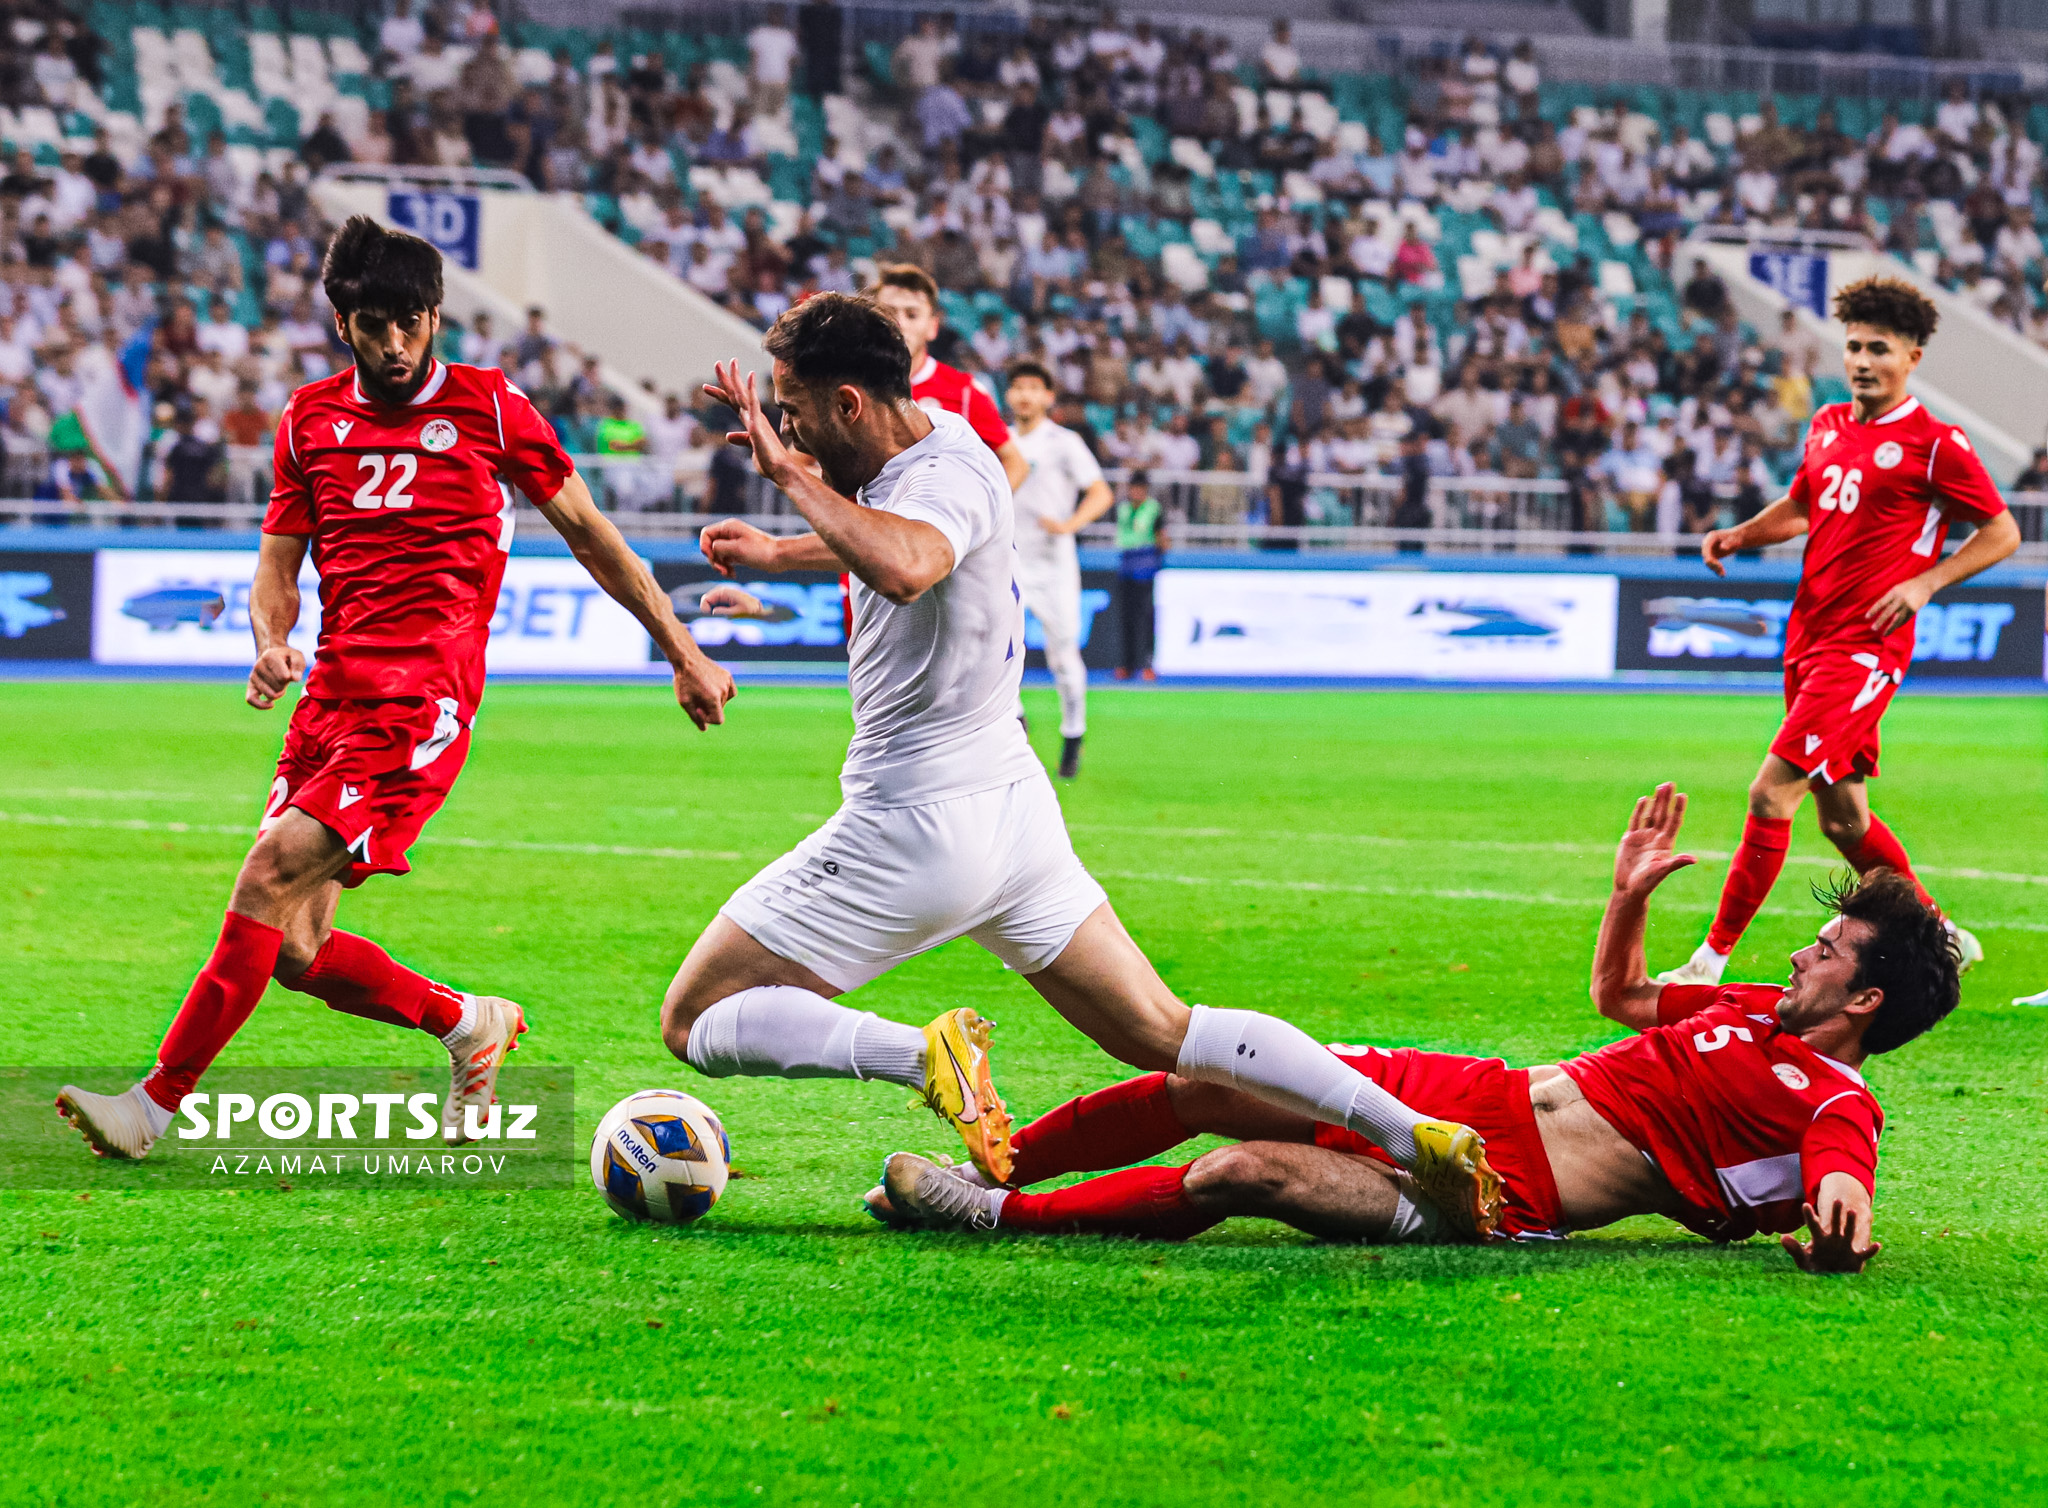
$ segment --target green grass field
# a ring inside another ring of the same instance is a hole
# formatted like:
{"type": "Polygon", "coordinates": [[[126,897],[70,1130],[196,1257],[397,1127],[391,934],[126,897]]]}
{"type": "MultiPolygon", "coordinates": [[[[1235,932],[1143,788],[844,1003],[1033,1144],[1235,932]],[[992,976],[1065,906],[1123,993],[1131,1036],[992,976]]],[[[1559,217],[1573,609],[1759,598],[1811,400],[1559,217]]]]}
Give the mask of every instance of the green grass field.
{"type": "MultiPolygon", "coordinates": [[[[2048,1491],[2048,1279],[2041,1260],[2048,1015],[2005,1004],[2048,983],[2048,822],[2041,701],[1906,697],[1892,713],[1876,800],[1941,898],[1990,950],[1953,1020],[1872,1073],[1890,1117],[1877,1209],[1886,1251],[1860,1279],[1802,1277],[1768,1239],[1721,1250],[1649,1219],[1545,1249],[1357,1250],[1235,1221],[1188,1245],[891,1234],[855,1209],[886,1151],[946,1149],[943,1130],[887,1086],[696,1079],[660,1047],[656,1006],[673,966],[731,888],[832,810],[848,718],[843,691],[747,688],[725,729],[697,736],[656,689],[514,686],[492,691],[465,777],[402,881],[377,880],[343,901],[340,921],[443,980],[525,1001],[535,1027],[515,1061],[574,1064],[584,1126],[625,1091],[670,1083],[702,1092],[726,1117],[743,1175],[708,1219],[681,1233],[629,1227],[588,1190],[490,1194],[239,1189],[148,1193],[80,1148],[75,1190],[0,1193],[0,1503],[1023,1504],[2020,1503],[2048,1491]]],[[[1282,1012],[1320,1035],[1550,1061],[1610,1039],[1584,988],[1613,842],[1633,795],[1665,777],[1692,791],[1691,844],[1725,852],[1776,708],[1757,696],[1119,693],[1097,696],[1085,777],[1061,792],[1078,848],[1182,997],[1282,1012]]],[[[228,685],[0,683],[0,1064],[146,1063],[211,940],[283,731],[228,685]]],[[[855,998],[903,1020],[965,1002],[996,1018],[998,1082],[1024,1116],[1121,1074],[986,954],[961,942],[903,968],[855,998]]],[[[434,1064],[439,1048],[274,989],[223,1064],[434,1064]]],[[[1774,979],[1817,919],[1804,886],[1827,868],[1809,815],[1784,880],[1735,961],[1742,976],[1774,979]]],[[[1701,936],[1723,868],[1709,861],[1668,885],[1652,927],[1652,965],[1676,963],[1701,936]]],[[[1042,745],[1052,734],[1050,693],[1032,694],[1042,745]]]]}

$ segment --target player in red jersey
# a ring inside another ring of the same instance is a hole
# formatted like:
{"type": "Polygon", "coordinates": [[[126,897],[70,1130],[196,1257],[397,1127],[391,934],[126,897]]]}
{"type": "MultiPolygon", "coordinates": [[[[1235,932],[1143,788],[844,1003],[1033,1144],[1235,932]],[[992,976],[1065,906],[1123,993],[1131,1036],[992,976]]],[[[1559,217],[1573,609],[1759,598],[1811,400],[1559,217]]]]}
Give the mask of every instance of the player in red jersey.
{"type": "Polygon", "coordinates": [[[597,507],[547,422],[499,370],[446,364],[432,356],[442,294],[441,256],[429,243],[354,217],[328,250],[322,279],[354,366],[295,391],[278,423],[274,481],[249,608],[258,653],[245,691],[250,706],[270,709],[306,669],[304,655],[286,641],[299,616],[298,574],[310,542],[320,581],[322,620],[314,661],[289,726],[257,838],[238,875],[219,939],[164,1039],[154,1071],[124,1094],[106,1096],[66,1086],[56,1104],[101,1156],[145,1157],[197,1080],[248,1017],[272,979],[350,1014],[434,1033],[451,1055],[451,1091],[443,1107],[444,1138],[465,1141],[463,1108],[489,1106],[499,1066],[526,1023],[513,1002],[464,994],[401,966],[375,944],[331,926],[340,893],[374,874],[408,872],[407,850],[448,794],[465,759],[485,677],[485,650],[513,531],[513,487],[535,502],[602,588],[636,616],[672,663],[677,700],[699,728],[721,721],[734,684],[688,637],[651,574],[597,507]]]}
{"type": "MultiPolygon", "coordinates": [[[[1717,1242],[1773,1231],[1805,1270],[1857,1272],[1879,1248],[1869,1237],[1882,1111],[1859,1069],[1868,1056],[1892,1050],[1937,1024],[1957,1003],[1959,958],[1939,916],[1902,876],[1878,870],[1827,898],[1835,915],[1792,960],[1790,985],[1662,986],[1646,977],[1642,947],[1650,893],[1693,857],[1672,852],[1686,802],[1667,785],[1638,802],[1618,851],[1614,886],[1596,950],[1590,993],[1602,1013],[1638,1035],[1561,1063],[1513,1071],[1497,1060],[1346,1045],[1330,1050],[1422,1113],[1453,1117],[1480,1132],[1506,1190],[1501,1236],[1545,1240],[1640,1214],[1662,1214],[1717,1242]]],[[[1233,1215],[1277,1219],[1324,1238],[1387,1242],[1449,1241],[1435,1211],[1368,1141],[1341,1127],[1319,1126],[1230,1089],[1155,1073],[1070,1102],[1013,1133],[1014,1184],[1138,1163],[1201,1133],[1241,1139],[1184,1167],[1137,1166],[1042,1195],[988,1187],[971,1172],[896,1153],[867,1206],[881,1219],[993,1230],[1078,1231],[1183,1240],[1233,1215]]]]}
{"type": "Polygon", "coordinates": [[[930,342],[936,338],[942,324],[936,281],[922,269],[908,263],[882,266],[872,297],[897,320],[911,354],[913,401],[928,411],[950,411],[963,417],[1000,460],[1013,493],[1029,475],[1030,466],[1002,418],[995,400],[965,372],[938,362],[929,353],[930,342]]]}
{"type": "MultiPolygon", "coordinates": [[[[1870,810],[1864,782],[1878,773],[1879,724],[1912,659],[1917,612],[1937,591],[1978,574],[2013,553],[2020,531],[1965,432],[1938,419],[1905,389],[1939,318],[1932,302],[1903,280],[1872,277],[1842,288],[1834,303],[1845,330],[1844,362],[1853,401],[1820,408],[1810,424],[1800,465],[1786,496],[1736,528],[1712,531],[1702,540],[1702,559],[1719,576],[1727,556],[1808,535],[1800,583],[1786,628],[1784,658],[1785,718],[1749,790],[1749,814],[1707,938],[1687,963],[1658,977],[1663,983],[1713,983],[1778,877],[1789,845],[1791,821],[1809,788],[1814,794],[1822,831],[1860,874],[1883,865],[1918,885],[1902,843],[1870,810]],[[1976,524],[1976,531],[1952,556],[1941,554],[1947,531],[1957,520],[1976,524]]],[[[1967,968],[1983,955],[1974,937],[1952,924],[1967,968]]]]}

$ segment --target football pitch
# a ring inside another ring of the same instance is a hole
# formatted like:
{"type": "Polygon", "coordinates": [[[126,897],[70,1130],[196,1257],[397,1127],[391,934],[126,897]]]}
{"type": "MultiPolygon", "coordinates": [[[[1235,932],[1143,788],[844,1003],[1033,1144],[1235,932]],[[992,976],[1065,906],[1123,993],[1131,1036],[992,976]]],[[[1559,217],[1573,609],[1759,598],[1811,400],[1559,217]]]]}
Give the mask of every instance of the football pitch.
{"type": "MultiPolygon", "coordinates": [[[[1188,1244],[890,1233],[856,1208],[886,1152],[958,1150],[892,1086],[698,1078],[661,1047],[656,1008],[675,963],[732,888],[833,810],[849,718],[844,690],[746,687],[722,730],[695,734],[659,688],[511,685],[490,692],[466,773],[401,880],[377,879],[344,899],[338,921],[444,981],[522,1000],[534,1026],[511,1065],[573,1064],[582,1131],[625,1092],[670,1084],[702,1095],[726,1119],[739,1175],[705,1221],[680,1231],[628,1226],[589,1187],[508,1193],[320,1190],[253,1181],[202,1192],[147,1191],[79,1146],[75,1188],[0,1192],[0,1502],[694,1504],[1520,1504],[2029,1502],[2048,1492],[2048,1277],[2041,1262],[2048,1013],[2006,1003],[2048,985],[2048,805],[2042,700],[1905,695],[1890,715],[1874,804],[1905,840],[1931,889],[1988,949],[1950,1022],[1872,1068],[1889,1119],[1876,1210],[1884,1252],[1860,1278],[1804,1277],[1767,1237],[1722,1249],[1647,1218],[1545,1248],[1363,1250],[1235,1220],[1188,1244]]],[[[1182,998],[1282,1013],[1321,1037],[1552,1061],[1613,1038],[1585,996],[1594,931],[1630,800],[1662,777],[1693,793],[1687,846],[1725,855],[1777,707],[1755,695],[1145,692],[1096,695],[1083,778],[1060,791],[1079,852],[1182,998]]],[[[275,761],[284,715],[248,711],[232,683],[0,683],[0,1064],[146,1063],[212,938],[275,761]]],[[[1126,1073],[964,941],[901,968],[852,999],[913,1023],[964,1003],[997,1020],[995,1075],[1020,1120],[1126,1073]]],[[[273,989],[221,1064],[441,1064],[440,1047],[273,989]]],[[[1729,975],[1776,980],[1819,916],[1805,888],[1830,868],[1808,806],[1781,882],[1729,975]]],[[[1724,866],[1713,858],[1668,883],[1652,913],[1651,967],[1679,963],[1702,936],[1724,866]]],[[[1057,721],[1045,690],[1026,694],[1042,752],[1057,721]]]]}

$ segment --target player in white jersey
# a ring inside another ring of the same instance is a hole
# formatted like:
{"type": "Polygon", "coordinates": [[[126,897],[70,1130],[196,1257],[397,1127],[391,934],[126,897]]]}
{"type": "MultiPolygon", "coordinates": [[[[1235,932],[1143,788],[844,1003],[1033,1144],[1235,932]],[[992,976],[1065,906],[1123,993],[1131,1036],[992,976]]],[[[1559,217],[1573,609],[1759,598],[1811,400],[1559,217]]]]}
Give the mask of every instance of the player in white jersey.
{"type": "Polygon", "coordinates": [[[1058,773],[1067,780],[1076,777],[1086,726],[1087,673],[1080,649],[1080,573],[1076,543],[1078,531],[1108,513],[1116,501],[1097,461],[1080,435],[1047,418],[1058,393],[1049,370],[1029,360],[1011,367],[1007,398],[1015,420],[1011,438],[1031,467],[1026,479],[1015,491],[1018,578],[1025,605],[1038,619],[1043,631],[1045,657],[1060,697],[1062,749],[1058,773]]]}
{"type": "MultiPolygon", "coordinates": [[[[1009,488],[1000,464],[962,419],[923,411],[911,398],[909,350],[895,322],[866,299],[821,293],[787,311],[765,337],[783,431],[767,421],[750,375],[722,365],[709,392],[737,412],[744,428],[730,435],[814,528],[810,535],[777,539],[733,518],[709,525],[700,537],[706,559],[718,570],[846,569],[854,578],[849,677],[856,729],[842,776],[843,806],[823,827],[743,885],[692,947],[663,1001],[662,1026],[669,1049],[706,1075],[878,1078],[914,1087],[963,1137],[980,1175],[1000,1184],[1011,1174],[1007,1115],[988,1074],[986,1023],[965,1007],[946,1011],[923,1031],[833,1003],[907,958],[968,934],[1021,973],[1058,1012],[1123,1062],[1243,1089],[1315,1119],[1358,1129],[1403,1164],[1456,1229],[1489,1230],[1501,1208],[1501,1187],[1470,1128],[1425,1120],[1292,1025],[1253,1012],[1184,1006],[1158,977],[1072,851],[1052,788],[1013,714],[1024,652],[1009,488]]],[[[747,596],[734,587],[706,593],[707,606],[747,609],[747,596]]]]}

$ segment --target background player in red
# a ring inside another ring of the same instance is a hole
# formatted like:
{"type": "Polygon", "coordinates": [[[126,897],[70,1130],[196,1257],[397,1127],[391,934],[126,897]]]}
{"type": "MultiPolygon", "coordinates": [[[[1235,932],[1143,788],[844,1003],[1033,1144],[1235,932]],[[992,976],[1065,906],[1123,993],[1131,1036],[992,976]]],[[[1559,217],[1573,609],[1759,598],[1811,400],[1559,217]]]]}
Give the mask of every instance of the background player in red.
{"type": "MultiPolygon", "coordinates": [[[[1871,1055],[1896,1049],[1945,1017],[1958,1000],[1958,958],[1940,918],[1901,876],[1880,870],[1824,899],[1836,914],[1792,960],[1790,985],[1662,986],[1647,978],[1642,952],[1649,897],[1659,883],[1694,859],[1673,851],[1686,801],[1667,784],[1637,803],[1617,855],[1615,882],[1596,950],[1590,993],[1602,1014],[1639,1034],[1563,1063],[1512,1071],[1498,1060],[1338,1045],[1331,1050],[1422,1113],[1454,1117],[1480,1131],[1505,1188],[1503,1236],[1545,1240],[1640,1214],[1663,1214],[1716,1241],[1772,1230],[1806,1271],[1858,1271],[1879,1248],[1869,1237],[1882,1112],[1858,1068],[1871,1055]],[[1795,1236],[1803,1216],[1813,1239],[1795,1236]]],[[[1183,1240],[1233,1215],[1277,1219],[1324,1238],[1388,1242],[1449,1241],[1433,1210],[1369,1142],[1342,1128],[1317,1125],[1229,1089],[1155,1073],[1070,1102],[1013,1133],[1016,1185],[1154,1158],[1197,1133],[1242,1139],[1182,1167],[1135,1167],[1042,1195],[987,1187],[971,1172],[896,1153],[867,1205],[879,1218],[993,1230],[1078,1231],[1183,1240]]]]}
{"type": "Polygon", "coordinates": [[[894,264],[881,267],[873,296],[878,304],[895,318],[911,352],[913,401],[928,411],[941,410],[961,415],[999,458],[1014,494],[1030,473],[1030,465],[1005,424],[995,400],[965,372],[936,361],[928,349],[942,326],[937,284],[929,274],[912,264],[894,264]]]}
{"type": "Polygon", "coordinates": [[[407,849],[446,797],[465,759],[485,675],[485,652],[512,535],[514,486],[539,507],[602,588],[637,617],[673,666],[676,698],[699,728],[721,721],[734,684],[689,638],[651,574],[597,507],[547,422],[499,370],[447,364],[432,356],[442,294],[441,255],[427,242],[356,216],[335,236],[322,271],[338,334],[355,353],[353,367],[296,390],[281,417],[274,450],[275,481],[249,607],[258,652],[245,693],[250,706],[269,709],[306,670],[304,655],[286,641],[299,617],[299,571],[310,541],[320,579],[321,631],[305,692],[294,711],[257,840],[241,867],[218,941],[163,1041],[154,1071],[124,1094],[107,1096],[66,1086],[56,1104],[100,1155],[145,1157],[199,1077],[246,1020],[272,978],[348,1014],[433,1032],[450,1051],[451,1092],[443,1107],[443,1137],[463,1141],[463,1106],[488,1106],[500,1062],[526,1024],[517,1004],[460,993],[403,967],[372,942],[331,927],[340,892],[375,874],[408,872],[407,849]]]}
{"type": "MultiPolygon", "coordinates": [[[[1687,963],[1658,977],[1664,983],[1717,983],[1737,942],[1767,897],[1786,859],[1792,819],[1809,788],[1815,796],[1821,829],[1860,874],[1885,866],[1918,886],[1903,844],[1869,808],[1864,781],[1878,773],[1879,723],[1913,656],[1916,614],[1934,594],[2001,561],[2019,545],[2019,530],[1965,432],[1937,418],[1905,387],[1938,323],[1934,304],[1902,280],[1873,277],[1843,287],[1834,303],[1844,327],[1844,365],[1853,401],[1822,407],[1810,423],[1801,464],[1786,495],[1740,526],[1711,532],[1702,540],[1702,559],[1719,576],[1727,556],[1808,535],[1800,582],[1786,627],[1784,657],[1786,716],[1749,790],[1749,814],[1707,938],[1687,963]],[[1950,557],[1941,555],[1947,531],[1957,520],[1977,524],[1976,532],[1950,557]]],[[[1983,956],[1976,939],[1951,923],[1967,968],[1983,956]]]]}

